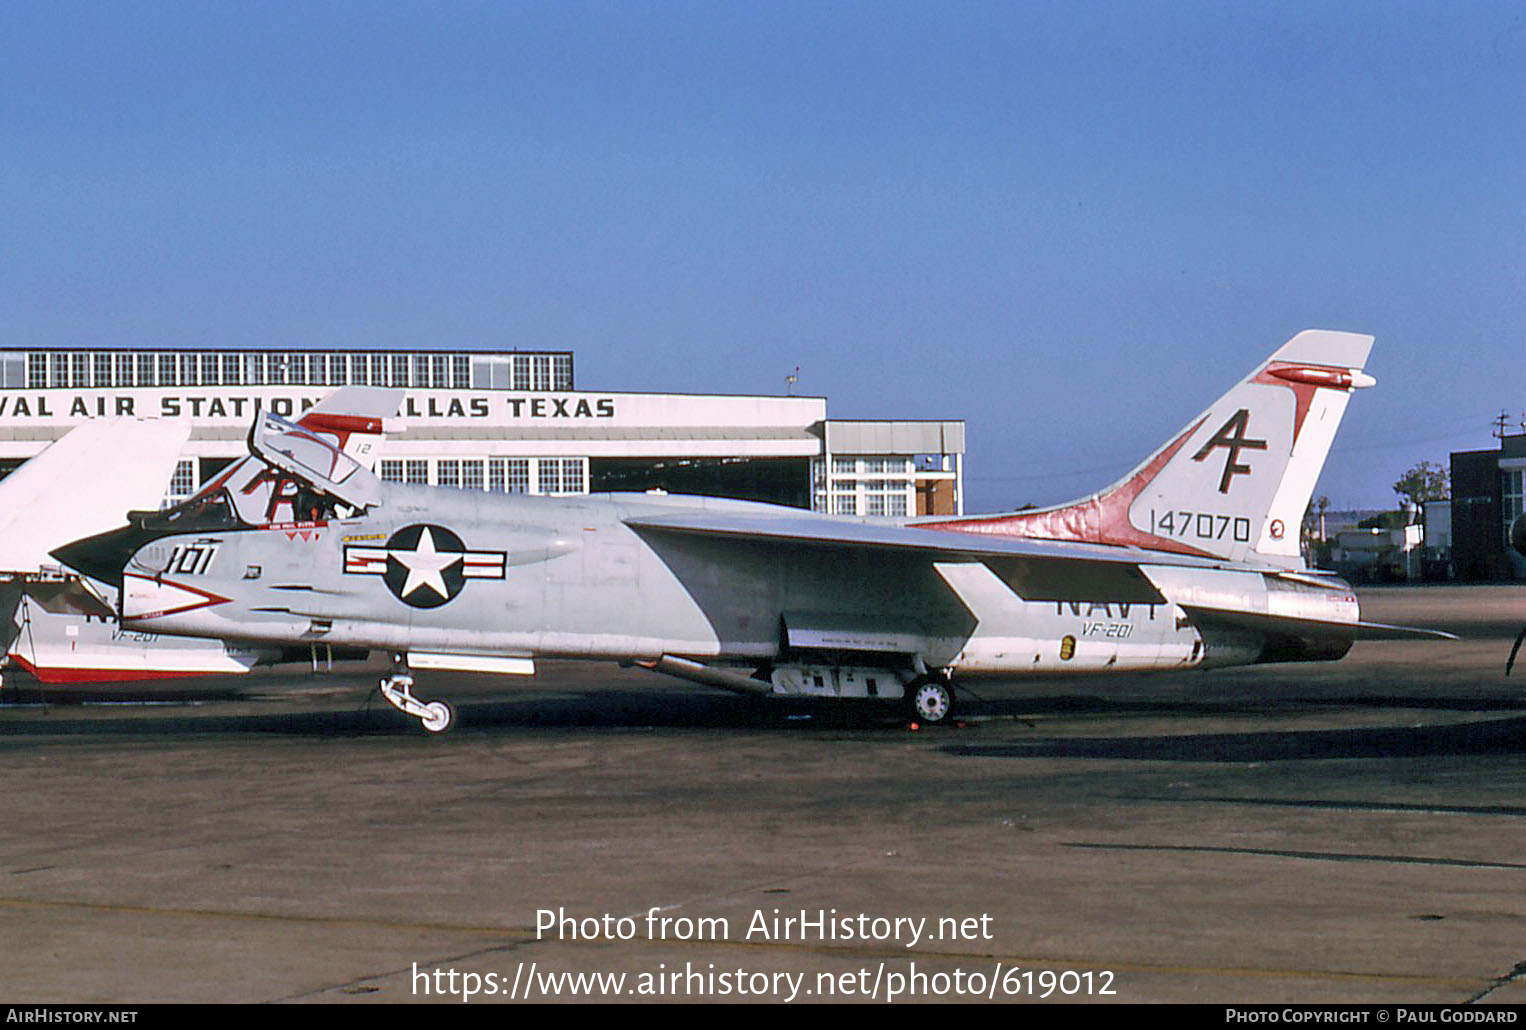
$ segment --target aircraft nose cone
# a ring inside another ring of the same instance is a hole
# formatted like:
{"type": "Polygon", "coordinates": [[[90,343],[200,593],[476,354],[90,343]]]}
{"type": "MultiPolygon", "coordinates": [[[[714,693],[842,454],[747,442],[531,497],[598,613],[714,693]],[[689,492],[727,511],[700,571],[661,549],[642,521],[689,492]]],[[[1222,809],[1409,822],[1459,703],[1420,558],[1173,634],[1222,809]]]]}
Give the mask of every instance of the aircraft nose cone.
{"type": "Polygon", "coordinates": [[[145,541],[143,531],[133,526],[124,526],[117,529],[71,542],[53,550],[51,554],[63,564],[88,577],[121,588],[124,565],[145,541]]]}

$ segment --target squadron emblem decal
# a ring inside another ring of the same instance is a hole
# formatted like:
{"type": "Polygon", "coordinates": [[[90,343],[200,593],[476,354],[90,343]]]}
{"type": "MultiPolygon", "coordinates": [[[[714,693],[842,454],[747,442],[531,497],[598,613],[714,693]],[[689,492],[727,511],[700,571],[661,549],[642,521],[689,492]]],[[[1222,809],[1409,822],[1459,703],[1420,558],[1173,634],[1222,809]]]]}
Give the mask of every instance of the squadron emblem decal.
{"type": "Polygon", "coordinates": [[[449,602],[460,593],[467,579],[505,579],[506,551],[469,551],[454,531],[438,525],[415,524],[397,531],[381,546],[346,545],[344,549],[344,573],[381,576],[393,594],[411,607],[434,608],[449,602]]]}

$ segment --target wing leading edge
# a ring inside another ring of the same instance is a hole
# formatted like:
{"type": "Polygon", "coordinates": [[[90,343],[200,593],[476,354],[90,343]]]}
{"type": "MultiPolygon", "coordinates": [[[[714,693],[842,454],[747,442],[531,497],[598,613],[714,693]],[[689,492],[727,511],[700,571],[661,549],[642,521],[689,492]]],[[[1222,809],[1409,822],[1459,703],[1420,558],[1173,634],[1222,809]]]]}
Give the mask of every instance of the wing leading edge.
{"type": "Polygon", "coordinates": [[[626,517],[624,523],[639,533],[658,533],[777,545],[923,553],[930,562],[977,562],[988,566],[1014,594],[1027,601],[1076,601],[1160,603],[1164,598],[1140,567],[1162,565],[1191,569],[1236,569],[1257,572],[1273,570],[1184,555],[1148,552],[1137,549],[1028,539],[980,537],[969,534],[808,516],[765,516],[710,512],[690,512],[626,517]]]}

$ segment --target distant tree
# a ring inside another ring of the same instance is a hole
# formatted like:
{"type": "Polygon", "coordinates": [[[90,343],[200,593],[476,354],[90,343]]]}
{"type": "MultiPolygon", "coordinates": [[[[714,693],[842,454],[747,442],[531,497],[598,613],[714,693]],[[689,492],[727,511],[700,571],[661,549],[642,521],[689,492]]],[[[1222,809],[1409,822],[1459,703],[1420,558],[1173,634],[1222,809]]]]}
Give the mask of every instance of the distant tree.
{"type": "Polygon", "coordinates": [[[1415,507],[1421,507],[1426,501],[1445,500],[1450,496],[1449,474],[1441,465],[1427,461],[1422,461],[1404,474],[1393,486],[1394,491],[1404,500],[1415,507]]]}
{"type": "Polygon", "coordinates": [[[1301,528],[1301,550],[1308,565],[1315,568],[1330,568],[1331,544],[1326,538],[1325,516],[1331,502],[1327,496],[1322,495],[1311,500],[1307,506],[1301,528]]]}

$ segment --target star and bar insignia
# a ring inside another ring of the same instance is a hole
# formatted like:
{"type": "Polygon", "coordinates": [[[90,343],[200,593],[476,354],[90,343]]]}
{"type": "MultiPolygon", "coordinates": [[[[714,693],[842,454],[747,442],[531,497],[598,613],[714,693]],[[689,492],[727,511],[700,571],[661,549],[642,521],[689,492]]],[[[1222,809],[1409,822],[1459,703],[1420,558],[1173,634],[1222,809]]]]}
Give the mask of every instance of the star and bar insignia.
{"type": "Polygon", "coordinates": [[[506,551],[468,551],[458,534],[440,525],[416,524],[398,530],[381,546],[346,545],[344,549],[344,574],[381,576],[391,592],[407,605],[420,608],[431,608],[443,605],[457,596],[468,579],[505,579],[507,560],[506,551]]]}

